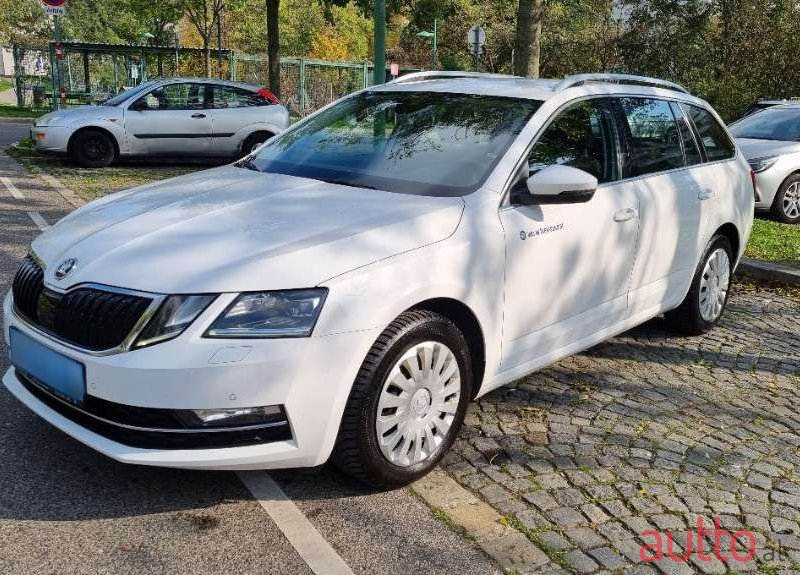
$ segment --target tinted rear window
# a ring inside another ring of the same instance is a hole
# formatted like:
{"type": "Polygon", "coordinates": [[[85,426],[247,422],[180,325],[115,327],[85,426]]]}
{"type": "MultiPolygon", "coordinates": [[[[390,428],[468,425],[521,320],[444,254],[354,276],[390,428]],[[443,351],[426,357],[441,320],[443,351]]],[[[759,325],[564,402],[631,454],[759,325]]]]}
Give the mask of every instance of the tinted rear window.
{"type": "Polygon", "coordinates": [[[630,149],[628,164],[628,176],[633,177],[680,168],[685,165],[680,133],[669,103],[664,100],[637,98],[622,98],[620,101],[629,127],[630,149]]]}
{"type": "Polygon", "coordinates": [[[733,158],[735,154],[735,147],[733,143],[722,126],[710,112],[702,108],[691,105],[686,105],[685,107],[697,130],[706,153],[707,160],[711,162],[733,158]]]}
{"type": "Polygon", "coordinates": [[[733,135],[738,138],[745,138],[784,141],[800,141],[800,109],[772,108],[760,112],[742,120],[731,128],[733,135]]]}

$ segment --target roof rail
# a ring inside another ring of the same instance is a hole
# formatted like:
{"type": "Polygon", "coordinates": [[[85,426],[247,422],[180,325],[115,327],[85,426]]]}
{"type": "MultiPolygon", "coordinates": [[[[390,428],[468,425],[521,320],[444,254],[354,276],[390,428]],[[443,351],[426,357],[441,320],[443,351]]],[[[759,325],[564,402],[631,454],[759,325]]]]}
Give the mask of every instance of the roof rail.
{"type": "Polygon", "coordinates": [[[509,75],[476,72],[453,71],[424,71],[420,72],[415,72],[404,75],[394,79],[389,82],[393,84],[417,81],[428,80],[453,79],[464,78],[511,79],[520,77],[509,75]]]}
{"type": "Polygon", "coordinates": [[[612,83],[634,85],[668,89],[688,94],[691,93],[685,87],[673,82],[649,77],[625,74],[607,73],[589,73],[566,76],[563,81],[556,86],[555,91],[561,91],[569,88],[583,85],[589,83],[612,83]]]}

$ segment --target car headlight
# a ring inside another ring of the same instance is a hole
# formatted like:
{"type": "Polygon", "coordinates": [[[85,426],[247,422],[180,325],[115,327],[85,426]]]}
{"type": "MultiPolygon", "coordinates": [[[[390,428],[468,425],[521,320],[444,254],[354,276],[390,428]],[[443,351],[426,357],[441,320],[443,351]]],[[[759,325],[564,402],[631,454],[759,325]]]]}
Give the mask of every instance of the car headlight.
{"type": "Polygon", "coordinates": [[[207,331],[204,337],[217,338],[277,338],[310,337],[328,292],[327,288],[308,289],[246,293],[242,294],[218,317],[207,331]]]}
{"type": "Polygon", "coordinates": [[[778,160],[778,156],[759,158],[748,160],[749,163],[754,172],[758,173],[763,172],[767,170],[773,166],[778,160]]]}
{"type": "Polygon", "coordinates": [[[170,296],[165,300],[137,338],[133,346],[135,349],[163,342],[174,338],[180,335],[206,308],[217,296],[213,295],[177,295],[170,296]]]}

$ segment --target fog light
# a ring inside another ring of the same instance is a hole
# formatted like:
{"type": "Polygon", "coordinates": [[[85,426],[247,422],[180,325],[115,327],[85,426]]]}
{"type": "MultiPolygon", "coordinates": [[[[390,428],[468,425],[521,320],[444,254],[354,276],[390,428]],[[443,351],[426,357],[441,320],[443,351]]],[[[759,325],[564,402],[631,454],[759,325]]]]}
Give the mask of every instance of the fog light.
{"type": "Polygon", "coordinates": [[[179,416],[188,427],[198,428],[233,427],[255,426],[286,421],[283,408],[279,406],[261,406],[263,407],[214,409],[182,410],[179,416]]]}

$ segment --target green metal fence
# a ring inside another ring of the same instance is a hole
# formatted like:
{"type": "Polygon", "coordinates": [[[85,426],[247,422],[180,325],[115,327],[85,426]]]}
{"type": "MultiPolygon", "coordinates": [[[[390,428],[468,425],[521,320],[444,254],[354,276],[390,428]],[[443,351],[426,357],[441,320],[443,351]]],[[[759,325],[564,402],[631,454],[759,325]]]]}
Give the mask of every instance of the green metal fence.
{"type": "MultiPolygon", "coordinates": [[[[204,49],[160,46],[124,45],[65,42],[60,45],[66,106],[96,103],[149,79],[157,77],[188,77],[205,75],[205,53],[204,49]]],[[[347,94],[371,85],[373,67],[367,62],[337,62],[299,58],[281,58],[282,99],[293,116],[302,117],[347,94]]],[[[46,47],[14,46],[17,98],[19,106],[40,109],[57,109],[60,105],[56,71],[58,55],[54,43],[46,47]]],[[[237,53],[231,50],[211,50],[210,76],[263,85],[268,85],[268,62],[265,57],[237,53]]],[[[400,73],[409,73],[412,69],[403,69],[400,73]]]]}

